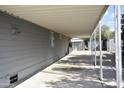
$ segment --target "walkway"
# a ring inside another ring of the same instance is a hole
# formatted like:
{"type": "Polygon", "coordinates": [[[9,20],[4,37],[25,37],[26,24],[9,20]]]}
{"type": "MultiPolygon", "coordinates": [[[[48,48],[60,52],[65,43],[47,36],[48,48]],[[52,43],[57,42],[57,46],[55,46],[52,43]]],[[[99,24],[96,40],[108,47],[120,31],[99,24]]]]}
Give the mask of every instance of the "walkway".
{"type": "MultiPolygon", "coordinates": [[[[89,51],[77,51],[79,52],[74,52],[63,58],[57,62],[38,73],[17,86],[15,87],[18,88],[39,88],[43,87],[60,88],[95,88],[112,87],[117,87],[115,86],[116,84],[115,79],[114,60],[113,62],[110,58],[110,54],[109,53],[105,53],[105,55],[103,55],[104,63],[103,61],[104,69],[104,79],[102,83],[99,79],[99,66],[94,67],[93,62],[92,56],[91,56],[89,51]],[[109,60],[108,58],[109,56],[109,60]]],[[[99,61],[98,61],[97,65],[99,65],[99,61]]],[[[100,57],[98,57],[97,60],[99,60],[98,58],[100,57]]]]}

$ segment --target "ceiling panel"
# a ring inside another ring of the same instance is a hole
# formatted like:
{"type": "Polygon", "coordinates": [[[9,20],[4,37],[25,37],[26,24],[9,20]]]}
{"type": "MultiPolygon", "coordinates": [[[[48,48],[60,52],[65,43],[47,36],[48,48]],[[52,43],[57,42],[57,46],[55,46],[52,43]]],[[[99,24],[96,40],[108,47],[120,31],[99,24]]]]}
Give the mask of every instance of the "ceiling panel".
{"type": "Polygon", "coordinates": [[[54,31],[60,33],[61,33],[67,36],[72,37],[78,37],[89,36],[93,32],[94,28],[96,25],[101,16],[102,16],[107,8],[107,6],[103,5],[0,5],[0,9],[1,11],[5,11],[9,13],[24,19],[39,25],[54,31]]]}

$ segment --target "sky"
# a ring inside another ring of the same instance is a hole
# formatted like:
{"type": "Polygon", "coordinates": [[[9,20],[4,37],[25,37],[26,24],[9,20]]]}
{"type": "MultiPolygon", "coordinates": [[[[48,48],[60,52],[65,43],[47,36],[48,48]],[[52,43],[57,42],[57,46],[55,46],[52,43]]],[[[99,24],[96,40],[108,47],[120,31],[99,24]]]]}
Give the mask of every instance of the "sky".
{"type": "MultiPolygon", "coordinates": [[[[110,5],[104,15],[101,21],[102,25],[106,25],[109,26],[110,30],[110,31],[114,31],[114,6],[112,5],[110,5]]],[[[122,6],[121,7],[121,13],[124,13],[124,5],[122,6]]]]}

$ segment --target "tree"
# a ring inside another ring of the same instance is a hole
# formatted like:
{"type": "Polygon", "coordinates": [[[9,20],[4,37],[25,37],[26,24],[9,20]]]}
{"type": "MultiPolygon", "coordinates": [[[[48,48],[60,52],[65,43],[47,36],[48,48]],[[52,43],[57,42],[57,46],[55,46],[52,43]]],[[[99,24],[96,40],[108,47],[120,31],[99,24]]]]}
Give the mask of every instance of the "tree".
{"type": "Polygon", "coordinates": [[[107,25],[103,25],[102,28],[102,40],[108,40],[110,36],[111,33],[109,27],[107,25]]]}
{"type": "MultiPolygon", "coordinates": [[[[101,38],[103,42],[103,46],[102,46],[104,51],[105,50],[107,49],[107,41],[109,38],[111,34],[111,32],[109,26],[105,25],[102,25],[101,30],[101,38]]],[[[96,36],[96,40],[99,40],[99,32],[97,28],[96,36]]]]}
{"type": "MultiPolygon", "coordinates": [[[[110,29],[107,25],[102,25],[101,30],[102,30],[101,33],[102,36],[101,37],[102,40],[108,40],[111,34],[110,29]]],[[[96,34],[96,39],[99,40],[99,33],[98,28],[96,34]]]]}

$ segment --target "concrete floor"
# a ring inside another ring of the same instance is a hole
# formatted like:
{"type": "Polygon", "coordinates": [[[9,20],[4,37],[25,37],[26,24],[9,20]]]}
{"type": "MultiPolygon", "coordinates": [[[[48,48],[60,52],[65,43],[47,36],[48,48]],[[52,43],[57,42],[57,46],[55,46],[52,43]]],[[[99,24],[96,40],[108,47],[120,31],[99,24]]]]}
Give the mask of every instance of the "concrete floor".
{"type": "Polygon", "coordinates": [[[104,80],[102,81],[99,80],[99,56],[97,56],[97,66],[92,65],[94,64],[93,60],[93,56],[91,56],[89,51],[81,51],[75,52],[77,51],[73,52],[67,56],[43,70],[32,77],[28,79],[22,83],[15,87],[16,88],[39,88],[43,87],[48,88],[48,87],[53,88],[109,88],[107,87],[111,88],[116,87],[116,83],[115,78],[116,77],[115,70],[114,54],[111,54],[107,52],[104,52],[103,59],[103,64],[104,80]]]}

